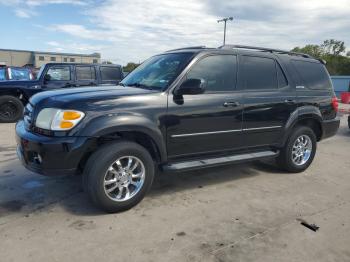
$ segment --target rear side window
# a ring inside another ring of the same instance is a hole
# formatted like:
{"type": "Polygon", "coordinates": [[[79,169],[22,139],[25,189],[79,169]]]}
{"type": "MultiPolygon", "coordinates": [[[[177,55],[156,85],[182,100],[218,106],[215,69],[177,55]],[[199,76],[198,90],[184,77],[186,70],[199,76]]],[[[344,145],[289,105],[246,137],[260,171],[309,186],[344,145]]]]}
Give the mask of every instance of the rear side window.
{"type": "Polygon", "coordinates": [[[298,84],[300,85],[304,85],[308,88],[313,89],[330,89],[332,86],[327,72],[324,66],[320,63],[296,60],[292,60],[292,63],[299,75],[302,81],[303,82],[298,84]]]}
{"type": "Polygon", "coordinates": [[[276,63],[274,59],[260,57],[246,56],[242,56],[242,61],[241,65],[244,84],[244,88],[248,90],[276,89],[278,88],[278,84],[276,68],[276,63]]]}
{"type": "Polygon", "coordinates": [[[205,91],[211,92],[224,91],[233,91],[235,87],[236,83],[237,60],[236,56],[232,55],[212,55],[204,58],[194,65],[190,70],[187,75],[187,79],[203,79],[206,83],[206,87],[205,91]]]}
{"type": "Polygon", "coordinates": [[[86,66],[77,66],[76,69],[76,79],[79,80],[94,80],[96,79],[95,68],[96,67],[86,66]]]}
{"type": "Polygon", "coordinates": [[[288,85],[288,83],[284,73],[283,72],[279,64],[277,62],[276,64],[277,74],[278,82],[278,86],[279,88],[284,87],[288,85]]]}
{"type": "Polygon", "coordinates": [[[120,68],[118,67],[100,67],[100,69],[102,81],[115,80],[121,80],[122,77],[120,68]]]}

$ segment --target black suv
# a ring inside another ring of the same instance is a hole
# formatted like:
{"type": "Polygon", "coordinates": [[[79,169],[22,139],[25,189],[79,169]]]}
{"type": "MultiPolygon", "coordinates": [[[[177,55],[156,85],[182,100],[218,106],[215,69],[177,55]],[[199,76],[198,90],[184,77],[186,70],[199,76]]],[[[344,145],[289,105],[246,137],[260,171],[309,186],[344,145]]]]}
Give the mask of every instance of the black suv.
{"type": "Polygon", "coordinates": [[[290,172],[304,171],[312,163],[316,150],[316,142],[333,135],[338,131],[337,102],[327,70],[322,62],[303,54],[264,48],[241,46],[224,46],[219,48],[194,47],[168,51],[147,60],[125,78],[118,87],[79,88],[45,92],[33,96],[25,109],[24,120],[17,123],[16,128],[19,158],[28,169],[46,175],[83,173],[83,186],[93,201],[100,207],[110,212],[128,209],[140,202],[151,185],[157,170],[180,171],[258,159],[275,158],[280,167],[290,172]]]}
{"type": "Polygon", "coordinates": [[[38,92],[64,88],[69,88],[74,87],[118,84],[122,78],[122,67],[119,65],[82,64],[73,63],[49,63],[42,66],[38,74],[37,79],[33,80],[4,81],[0,81],[0,122],[15,122],[22,117],[24,105],[28,102],[30,97],[38,92]]]}

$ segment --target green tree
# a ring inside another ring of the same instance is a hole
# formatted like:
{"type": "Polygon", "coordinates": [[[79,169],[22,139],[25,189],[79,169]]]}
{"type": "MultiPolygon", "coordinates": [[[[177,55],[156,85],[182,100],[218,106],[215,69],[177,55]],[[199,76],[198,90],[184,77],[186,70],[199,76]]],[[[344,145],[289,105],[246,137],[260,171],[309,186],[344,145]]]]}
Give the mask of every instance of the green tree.
{"type": "Polygon", "coordinates": [[[126,72],[130,72],[132,71],[140,65],[140,64],[135,63],[131,62],[127,63],[127,65],[123,67],[123,71],[126,72]]]}
{"type": "Polygon", "coordinates": [[[345,42],[333,39],[328,39],[330,40],[325,40],[322,44],[318,45],[312,45],[310,44],[303,47],[296,47],[291,50],[294,52],[298,52],[308,54],[316,58],[326,61],[326,65],[327,69],[331,75],[350,75],[350,62],[349,51],[345,57],[345,49],[346,51],[345,42]]]}

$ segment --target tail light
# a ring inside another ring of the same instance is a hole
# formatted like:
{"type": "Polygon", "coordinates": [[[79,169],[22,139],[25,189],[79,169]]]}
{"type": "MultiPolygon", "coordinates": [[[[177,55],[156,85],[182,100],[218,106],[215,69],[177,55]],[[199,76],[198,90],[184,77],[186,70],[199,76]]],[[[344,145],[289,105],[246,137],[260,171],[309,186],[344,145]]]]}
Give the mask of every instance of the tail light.
{"type": "Polygon", "coordinates": [[[331,102],[332,104],[333,109],[337,112],[338,112],[338,108],[339,106],[337,97],[333,97],[331,102]]]}

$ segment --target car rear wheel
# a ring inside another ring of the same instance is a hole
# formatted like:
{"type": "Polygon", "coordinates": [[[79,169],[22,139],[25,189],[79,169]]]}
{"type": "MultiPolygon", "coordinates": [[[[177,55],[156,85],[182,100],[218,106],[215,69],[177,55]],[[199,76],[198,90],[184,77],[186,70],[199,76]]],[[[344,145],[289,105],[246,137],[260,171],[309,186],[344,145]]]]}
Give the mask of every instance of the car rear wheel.
{"type": "Polygon", "coordinates": [[[22,103],[21,100],[13,96],[1,96],[0,99],[0,122],[3,123],[10,123],[18,121],[22,116],[23,114],[23,110],[24,108],[22,103]]]}
{"type": "Polygon", "coordinates": [[[281,151],[279,156],[277,160],[278,165],[283,169],[290,172],[301,172],[308,168],[312,162],[314,158],[316,151],[317,144],[315,135],[312,129],[308,127],[302,126],[297,126],[294,130],[287,141],[286,145],[281,151]]]}
{"type": "Polygon", "coordinates": [[[104,146],[93,154],[88,161],[83,176],[83,184],[86,191],[95,204],[99,207],[108,212],[116,212],[126,210],[138,204],[143,198],[151,186],[154,178],[154,163],[150,155],[146,149],[136,143],[130,142],[117,142],[110,145],[104,146]]]}

